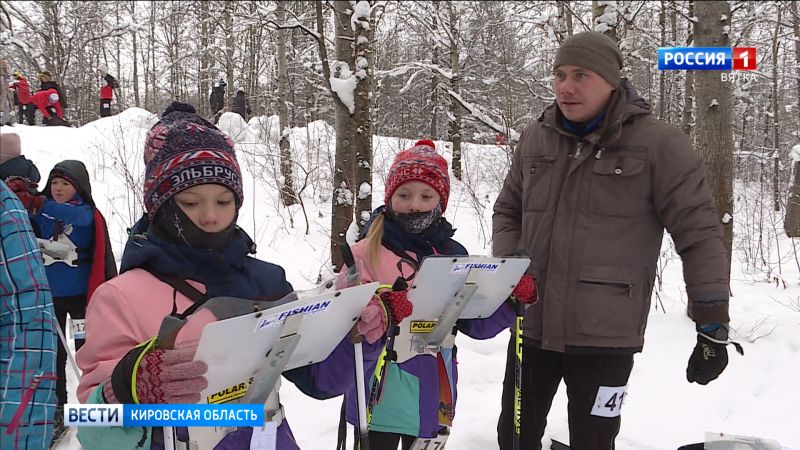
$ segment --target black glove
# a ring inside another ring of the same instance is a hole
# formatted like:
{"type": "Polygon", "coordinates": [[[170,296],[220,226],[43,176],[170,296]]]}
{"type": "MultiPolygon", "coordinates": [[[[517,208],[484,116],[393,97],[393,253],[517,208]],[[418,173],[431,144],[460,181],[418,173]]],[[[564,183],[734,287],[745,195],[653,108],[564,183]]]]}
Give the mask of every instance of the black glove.
{"type": "Polygon", "coordinates": [[[689,359],[687,369],[687,381],[705,385],[719,377],[728,364],[728,355],[726,346],[730,343],[735,345],[739,353],[744,354],[739,344],[728,341],[728,330],[726,325],[722,324],[713,324],[698,330],[697,339],[697,343],[689,359]]]}

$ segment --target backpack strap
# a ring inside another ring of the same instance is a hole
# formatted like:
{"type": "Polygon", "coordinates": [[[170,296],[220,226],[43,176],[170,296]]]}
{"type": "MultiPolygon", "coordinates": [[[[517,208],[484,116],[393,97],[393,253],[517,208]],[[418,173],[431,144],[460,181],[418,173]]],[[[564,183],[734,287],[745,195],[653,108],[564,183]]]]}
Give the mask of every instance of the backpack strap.
{"type": "Polygon", "coordinates": [[[211,298],[208,294],[202,293],[184,280],[184,279],[159,273],[147,267],[141,267],[159,280],[169,285],[174,288],[173,301],[173,307],[171,313],[163,318],[157,338],[157,347],[167,349],[174,348],[175,341],[179,332],[186,323],[186,318],[198,310],[205,302],[211,298]],[[177,304],[176,293],[180,292],[191,300],[193,304],[181,313],[177,313],[177,304]]]}

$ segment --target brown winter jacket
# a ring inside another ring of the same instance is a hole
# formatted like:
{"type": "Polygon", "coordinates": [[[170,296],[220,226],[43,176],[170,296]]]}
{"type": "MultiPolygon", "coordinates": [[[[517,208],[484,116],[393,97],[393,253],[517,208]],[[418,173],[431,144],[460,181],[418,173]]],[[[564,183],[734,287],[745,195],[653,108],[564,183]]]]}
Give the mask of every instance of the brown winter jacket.
{"type": "Polygon", "coordinates": [[[641,350],[664,227],[668,230],[682,259],[690,312],[697,323],[728,323],[727,257],[721,240],[722,230],[704,174],[703,163],[693,151],[685,133],[651,116],[648,104],[637,95],[626,79],[620,88],[613,93],[603,123],[582,139],[561,127],[561,116],[554,103],[522,134],[511,167],[495,205],[493,220],[493,251],[495,255],[513,255],[519,250],[531,257],[530,272],[538,282],[539,300],[525,312],[524,329],[525,340],[546,350],[562,352],[633,352],[641,350]]]}

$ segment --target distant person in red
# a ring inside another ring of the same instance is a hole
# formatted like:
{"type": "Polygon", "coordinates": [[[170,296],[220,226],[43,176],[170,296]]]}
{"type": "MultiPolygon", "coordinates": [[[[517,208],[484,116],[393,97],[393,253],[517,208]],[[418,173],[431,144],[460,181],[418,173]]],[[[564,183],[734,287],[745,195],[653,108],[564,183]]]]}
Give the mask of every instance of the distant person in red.
{"type": "Polygon", "coordinates": [[[105,67],[102,66],[97,68],[97,74],[101,77],[100,86],[100,117],[107,117],[112,115],[111,108],[111,103],[113,96],[114,89],[120,88],[116,79],[108,73],[105,67]]]}
{"type": "Polygon", "coordinates": [[[35,125],[35,110],[33,105],[31,102],[31,93],[28,81],[21,71],[16,71],[13,75],[14,81],[9,86],[10,89],[14,89],[19,100],[17,117],[20,124],[23,122],[23,115],[26,118],[28,125],[35,125]]]}
{"type": "Polygon", "coordinates": [[[36,92],[31,98],[31,102],[37,107],[44,117],[43,123],[47,125],[54,125],[61,124],[51,121],[53,112],[58,119],[63,122],[63,114],[59,100],[59,96],[55,89],[47,89],[49,90],[36,92]]]}

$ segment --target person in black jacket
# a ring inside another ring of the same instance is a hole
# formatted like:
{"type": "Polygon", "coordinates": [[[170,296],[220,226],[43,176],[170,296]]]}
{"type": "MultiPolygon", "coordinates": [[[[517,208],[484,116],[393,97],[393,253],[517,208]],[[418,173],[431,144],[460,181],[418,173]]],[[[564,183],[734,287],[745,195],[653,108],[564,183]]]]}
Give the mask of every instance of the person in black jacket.
{"type": "Polygon", "coordinates": [[[233,111],[238,114],[246,121],[247,121],[250,116],[252,112],[250,106],[249,100],[246,96],[245,92],[242,88],[238,88],[234,98],[233,103],[233,111]]]}
{"type": "Polygon", "coordinates": [[[211,114],[213,118],[213,123],[216,124],[223,109],[225,104],[225,93],[226,83],[222,78],[219,81],[215,82],[211,92],[209,100],[210,104],[211,114]]]}

